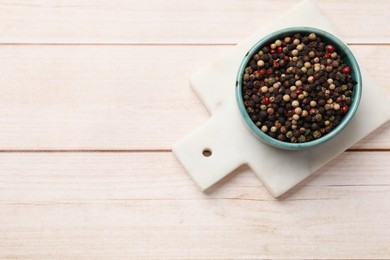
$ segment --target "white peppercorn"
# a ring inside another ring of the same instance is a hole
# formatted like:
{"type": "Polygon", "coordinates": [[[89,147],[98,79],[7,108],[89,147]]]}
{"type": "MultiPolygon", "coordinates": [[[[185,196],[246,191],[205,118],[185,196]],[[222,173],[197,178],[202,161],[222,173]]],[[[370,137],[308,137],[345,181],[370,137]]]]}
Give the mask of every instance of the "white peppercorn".
{"type": "Polygon", "coordinates": [[[302,113],[302,109],[300,107],[296,107],[294,111],[296,114],[300,115],[302,113]]]}
{"type": "Polygon", "coordinates": [[[291,105],[293,105],[291,106],[295,108],[298,107],[300,105],[299,101],[295,100],[293,101],[292,101],[291,105]]]}
{"type": "Polygon", "coordinates": [[[263,60],[259,60],[257,63],[257,66],[262,67],[265,65],[264,61],[263,60]]]}
{"type": "Polygon", "coordinates": [[[315,33],[310,33],[308,37],[309,39],[313,41],[316,40],[317,37],[315,33]]]}

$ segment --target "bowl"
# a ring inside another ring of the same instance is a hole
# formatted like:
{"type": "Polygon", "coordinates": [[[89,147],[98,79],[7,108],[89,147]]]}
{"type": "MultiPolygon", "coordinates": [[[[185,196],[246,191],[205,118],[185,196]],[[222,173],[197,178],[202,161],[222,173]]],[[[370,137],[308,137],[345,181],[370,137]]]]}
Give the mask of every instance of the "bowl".
{"type": "Polygon", "coordinates": [[[356,112],[360,102],[362,91],[362,82],[361,73],[357,62],[354,56],[348,47],[339,39],[330,33],[316,28],[306,27],[291,27],[274,32],[258,41],[248,52],[243,59],[239,68],[236,80],[236,100],[241,115],[245,123],[253,134],[265,143],[278,148],[290,150],[300,150],[314,147],[324,143],[332,139],[338,134],[347,126],[354,116],[356,112]],[[258,52],[261,48],[277,39],[283,38],[287,36],[291,36],[297,33],[308,34],[313,32],[321,38],[324,43],[334,45],[336,51],[350,68],[352,77],[355,82],[352,93],[352,102],[347,113],[344,116],[338,125],[328,133],[317,139],[311,141],[299,143],[294,143],[282,141],[272,137],[266,134],[257,127],[250,117],[245,107],[242,92],[242,84],[244,72],[246,67],[254,54],[258,52]]]}

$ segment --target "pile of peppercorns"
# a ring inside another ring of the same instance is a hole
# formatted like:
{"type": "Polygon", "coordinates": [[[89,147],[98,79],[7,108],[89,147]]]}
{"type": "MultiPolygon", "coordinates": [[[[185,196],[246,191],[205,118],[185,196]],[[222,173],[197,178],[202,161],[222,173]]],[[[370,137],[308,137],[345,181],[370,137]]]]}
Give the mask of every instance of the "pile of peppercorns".
{"type": "Polygon", "coordinates": [[[242,93],[245,107],[251,119],[260,130],[268,135],[281,141],[296,143],[308,142],[319,138],[330,132],[339,124],[351,105],[354,82],[350,74],[351,70],[349,66],[345,64],[333,45],[324,43],[314,32],[307,35],[297,33],[290,37],[275,40],[260,49],[250,60],[246,66],[242,82],[242,93]]]}

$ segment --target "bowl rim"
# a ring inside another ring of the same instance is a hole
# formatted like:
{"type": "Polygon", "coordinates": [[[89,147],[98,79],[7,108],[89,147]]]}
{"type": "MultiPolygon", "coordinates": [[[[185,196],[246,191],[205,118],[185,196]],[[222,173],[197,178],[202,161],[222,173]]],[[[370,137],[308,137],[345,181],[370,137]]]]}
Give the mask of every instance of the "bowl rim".
{"type": "Polygon", "coordinates": [[[330,140],[342,131],[349,123],[355,114],[360,103],[362,92],[362,81],[361,72],[356,58],[346,44],[334,35],[326,31],[317,28],[309,27],[288,27],[271,33],[256,42],[245,55],[239,67],[236,79],[236,86],[235,90],[236,94],[236,101],[241,115],[245,123],[252,133],[260,139],[268,144],[278,148],[290,150],[299,150],[311,148],[330,140]],[[354,75],[356,83],[352,94],[353,100],[346,115],[344,116],[339,125],[330,132],[316,140],[302,143],[291,143],[278,140],[269,136],[260,130],[251,119],[245,108],[243,100],[242,89],[242,79],[244,72],[246,66],[254,54],[262,46],[275,38],[280,37],[285,34],[302,33],[310,33],[312,32],[318,34],[325,41],[331,42],[339,51],[341,53],[349,58],[351,70],[354,75]]]}

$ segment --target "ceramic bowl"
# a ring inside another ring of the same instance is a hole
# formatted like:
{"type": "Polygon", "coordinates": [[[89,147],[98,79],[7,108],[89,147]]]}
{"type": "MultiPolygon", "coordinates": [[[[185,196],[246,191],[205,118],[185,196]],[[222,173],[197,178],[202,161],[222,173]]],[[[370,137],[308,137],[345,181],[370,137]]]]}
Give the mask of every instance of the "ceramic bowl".
{"type": "Polygon", "coordinates": [[[284,29],[274,32],[258,41],[248,52],[243,59],[238,71],[236,85],[236,98],[239,110],[245,123],[249,128],[253,134],[257,136],[261,141],[278,148],[290,150],[298,150],[311,148],[324,143],[332,139],[344,129],[352,119],[356,112],[360,102],[362,91],[362,84],[361,73],[357,62],[354,56],[348,47],[339,39],[333,35],[325,31],[316,28],[304,27],[293,27],[284,29]],[[302,143],[293,143],[281,141],[271,137],[261,131],[251,119],[246,110],[243,102],[242,89],[242,80],[245,69],[251,58],[258,51],[265,45],[276,40],[287,36],[291,36],[296,33],[308,34],[313,32],[320,36],[323,42],[334,45],[336,50],[341,56],[343,60],[351,69],[351,75],[356,83],[353,90],[352,97],[352,102],[346,115],[345,114],[339,125],[330,132],[316,140],[302,143]]]}

